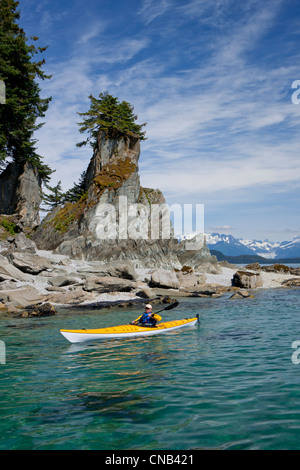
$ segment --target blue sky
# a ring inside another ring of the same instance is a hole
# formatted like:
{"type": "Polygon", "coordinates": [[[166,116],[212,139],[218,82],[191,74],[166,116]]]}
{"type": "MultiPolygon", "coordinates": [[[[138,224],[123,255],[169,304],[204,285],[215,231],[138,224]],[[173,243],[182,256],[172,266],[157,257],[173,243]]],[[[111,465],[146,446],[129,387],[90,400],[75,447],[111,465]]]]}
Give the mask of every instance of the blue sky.
{"type": "Polygon", "coordinates": [[[21,23],[28,37],[37,35],[41,46],[47,45],[45,71],[53,75],[53,79],[42,83],[43,95],[54,97],[45,118],[46,125],[37,133],[39,152],[54,170],[52,185],[61,179],[64,191],[76,183],[92,156],[89,148],[76,148],[76,143],[82,140],[76,123],[81,119],[76,113],[89,109],[89,95],[105,91],[133,104],[140,123],[147,122],[147,140],[143,142],[139,166],[142,186],[162,189],[168,204],[205,204],[205,232],[217,231],[240,237],[283,241],[300,233],[299,203],[300,199],[300,107],[296,88],[292,88],[293,81],[300,80],[300,16],[298,0],[247,0],[240,2],[233,0],[98,0],[70,0],[66,2],[55,0],[20,0],[21,23]]]}

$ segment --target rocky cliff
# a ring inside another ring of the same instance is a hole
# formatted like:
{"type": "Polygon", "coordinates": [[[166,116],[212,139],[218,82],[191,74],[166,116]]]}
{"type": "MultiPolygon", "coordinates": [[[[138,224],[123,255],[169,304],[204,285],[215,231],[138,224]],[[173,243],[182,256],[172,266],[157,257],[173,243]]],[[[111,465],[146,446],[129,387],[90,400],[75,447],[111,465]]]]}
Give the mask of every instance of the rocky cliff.
{"type": "Polygon", "coordinates": [[[215,261],[206,246],[196,252],[194,251],[188,253],[183,244],[174,239],[167,204],[160,190],[140,187],[138,164],[140,153],[140,140],[134,137],[124,137],[116,139],[108,139],[99,132],[97,146],[87,168],[85,182],[86,193],[75,203],[68,203],[62,207],[58,207],[48,214],[32,237],[40,249],[53,250],[74,259],[111,261],[131,259],[137,267],[180,267],[190,261],[190,265],[200,264],[206,261],[215,261]],[[160,208],[154,219],[154,208],[160,208]]]}
{"type": "Polygon", "coordinates": [[[6,168],[0,175],[0,214],[5,215],[13,216],[13,222],[17,225],[18,229],[26,232],[30,231],[39,225],[40,221],[39,212],[39,208],[41,201],[41,197],[42,193],[41,188],[41,179],[36,169],[29,163],[13,163],[8,164],[6,168]]]}

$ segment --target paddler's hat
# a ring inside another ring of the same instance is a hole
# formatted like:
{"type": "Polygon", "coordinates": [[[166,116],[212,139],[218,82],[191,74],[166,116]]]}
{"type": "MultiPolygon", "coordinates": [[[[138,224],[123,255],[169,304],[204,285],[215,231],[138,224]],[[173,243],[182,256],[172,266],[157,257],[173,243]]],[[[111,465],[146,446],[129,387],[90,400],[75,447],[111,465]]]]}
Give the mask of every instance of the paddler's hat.
{"type": "Polygon", "coordinates": [[[152,309],[152,305],[150,304],[146,304],[145,307],[147,309],[152,309]]]}

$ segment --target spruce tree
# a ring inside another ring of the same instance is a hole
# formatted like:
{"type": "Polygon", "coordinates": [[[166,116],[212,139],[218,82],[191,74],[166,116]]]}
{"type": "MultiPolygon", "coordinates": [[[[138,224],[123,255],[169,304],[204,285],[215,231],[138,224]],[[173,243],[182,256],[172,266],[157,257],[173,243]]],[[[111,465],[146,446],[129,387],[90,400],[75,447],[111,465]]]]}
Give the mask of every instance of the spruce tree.
{"type": "Polygon", "coordinates": [[[78,201],[86,192],[86,186],[85,182],[86,178],[86,171],[83,171],[80,176],[79,182],[73,184],[75,185],[64,194],[64,202],[69,202],[73,203],[78,201]]]}
{"type": "MultiPolygon", "coordinates": [[[[41,127],[44,123],[36,124],[36,120],[44,116],[51,98],[40,98],[41,90],[37,81],[39,79],[43,80],[51,78],[41,70],[46,60],[33,60],[36,56],[44,52],[46,48],[27,44],[27,38],[23,29],[17,24],[21,14],[17,9],[20,2],[12,0],[0,0],[0,80],[5,84],[6,98],[5,104],[0,104],[0,159],[2,163],[8,160],[18,163],[30,162],[38,171],[43,180],[48,181],[52,171],[49,166],[42,162],[42,157],[37,154],[35,146],[36,142],[33,137],[34,132],[41,127]]],[[[35,42],[39,37],[30,38],[35,42]]]]}
{"type": "Polygon", "coordinates": [[[146,123],[140,125],[135,122],[138,116],[134,114],[134,107],[129,103],[125,101],[119,102],[118,98],[114,97],[107,92],[99,94],[99,99],[94,98],[91,94],[89,97],[91,103],[89,111],[77,114],[83,117],[83,122],[77,124],[80,126],[79,132],[81,133],[88,132],[89,135],[87,139],[77,144],[78,148],[89,143],[94,149],[97,144],[97,138],[99,131],[103,131],[107,138],[115,138],[125,136],[134,136],[142,140],[146,139],[145,134],[142,130],[146,123]]]}
{"type": "MultiPolygon", "coordinates": [[[[59,181],[56,186],[51,187],[49,184],[45,183],[45,187],[51,192],[47,194],[43,191],[43,198],[42,196],[43,201],[46,205],[51,210],[59,205],[63,204],[65,201],[65,194],[62,192],[61,181],[59,181]]],[[[41,209],[44,210],[48,210],[46,209],[41,209]]]]}

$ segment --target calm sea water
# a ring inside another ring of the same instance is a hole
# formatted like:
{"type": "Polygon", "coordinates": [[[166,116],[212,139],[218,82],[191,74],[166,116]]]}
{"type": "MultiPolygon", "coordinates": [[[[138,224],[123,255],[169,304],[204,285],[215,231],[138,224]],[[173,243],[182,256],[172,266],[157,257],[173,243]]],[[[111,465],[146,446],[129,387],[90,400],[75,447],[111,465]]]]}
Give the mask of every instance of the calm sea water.
{"type": "Polygon", "coordinates": [[[6,364],[0,364],[0,449],[93,449],[116,450],[124,449],[173,450],[208,449],[300,449],[300,365],[292,363],[293,342],[300,339],[300,289],[262,290],[256,293],[254,299],[231,300],[226,296],[219,299],[184,299],[176,309],[165,313],[164,319],[180,318],[200,313],[201,325],[163,336],[72,345],[65,340],[59,332],[60,328],[96,327],[127,323],[138,314],[122,309],[85,312],[63,312],[54,317],[39,319],[1,319],[1,339],[6,344],[6,364]]]}

